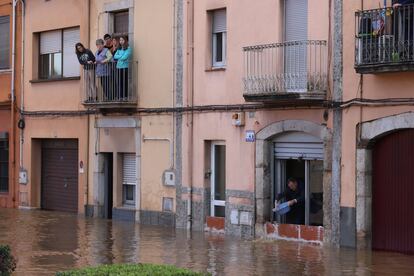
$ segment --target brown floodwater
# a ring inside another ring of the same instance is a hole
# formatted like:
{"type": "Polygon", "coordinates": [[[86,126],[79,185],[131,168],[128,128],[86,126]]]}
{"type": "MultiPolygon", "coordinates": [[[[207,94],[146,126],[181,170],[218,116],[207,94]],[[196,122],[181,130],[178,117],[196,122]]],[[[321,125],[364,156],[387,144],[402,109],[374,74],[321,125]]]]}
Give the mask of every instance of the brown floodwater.
{"type": "Polygon", "coordinates": [[[297,274],[314,275],[406,275],[414,273],[414,256],[405,255],[394,253],[357,251],[350,249],[336,249],[314,245],[285,241],[249,241],[227,236],[216,235],[199,232],[189,234],[185,231],[162,227],[144,226],[129,222],[86,218],[71,214],[43,211],[28,211],[9,209],[0,209],[0,243],[10,245],[17,260],[17,267],[15,275],[52,275],[57,271],[81,267],[115,263],[147,263],[170,264],[198,271],[207,271],[215,275],[293,275],[297,274]]]}

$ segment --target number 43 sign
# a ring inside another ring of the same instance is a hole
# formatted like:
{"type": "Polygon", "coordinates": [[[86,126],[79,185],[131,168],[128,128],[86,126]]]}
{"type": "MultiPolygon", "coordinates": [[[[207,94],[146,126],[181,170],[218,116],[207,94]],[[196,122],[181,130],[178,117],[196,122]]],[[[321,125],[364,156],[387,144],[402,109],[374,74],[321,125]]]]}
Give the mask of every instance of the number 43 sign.
{"type": "Polygon", "coordinates": [[[246,130],[245,135],[245,141],[248,142],[255,142],[255,132],[252,130],[246,130]]]}

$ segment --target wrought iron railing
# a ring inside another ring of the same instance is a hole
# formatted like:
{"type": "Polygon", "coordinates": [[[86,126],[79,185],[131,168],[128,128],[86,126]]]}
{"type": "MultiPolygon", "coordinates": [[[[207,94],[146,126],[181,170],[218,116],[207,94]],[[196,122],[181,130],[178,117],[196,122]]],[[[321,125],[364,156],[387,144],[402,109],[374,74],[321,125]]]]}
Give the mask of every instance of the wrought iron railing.
{"type": "Polygon", "coordinates": [[[316,92],[326,92],[327,88],[327,41],[307,40],[305,41],[295,41],[262,45],[251,46],[243,48],[244,54],[245,71],[243,80],[244,86],[244,95],[250,95],[273,94],[295,92],[299,93],[316,92]]]}
{"type": "Polygon", "coordinates": [[[121,105],[126,104],[136,103],[137,99],[134,84],[134,64],[130,61],[127,68],[117,68],[117,62],[110,62],[103,64],[88,64],[83,66],[82,74],[83,78],[84,104],[111,104],[116,103],[121,105]]]}
{"type": "Polygon", "coordinates": [[[397,64],[410,62],[414,62],[414,4],[406,5],[369,10],[357,11],[355,14],[356,25],[355,36],[356,41],[355,62],[356,67],[366,65],[397,64]]]}

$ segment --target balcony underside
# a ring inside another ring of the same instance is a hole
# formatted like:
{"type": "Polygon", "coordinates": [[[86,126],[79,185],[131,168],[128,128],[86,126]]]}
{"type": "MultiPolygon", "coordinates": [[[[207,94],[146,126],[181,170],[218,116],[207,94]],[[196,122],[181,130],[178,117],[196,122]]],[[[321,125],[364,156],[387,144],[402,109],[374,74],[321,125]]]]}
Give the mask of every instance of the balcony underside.
{"type": "Polygon", "coordinates": [[[112,110],[125,110],[136,109],[137,107],[137,102],[135,101],[127,101],[129,102],[121,101],[96,101],[90,102],[85,100],[82,104],[86,107],[98,109],[103,110],[101,109],[112,110]]]}
{"type": "Polygon", "coordinates": [[[356,65],[355,68],[356,72],[360,74],[373,74],[386,73],[401,72],[405,72],[414,71],[414,60],[413,62],[395,63],[380,63],[374,64],[356,65]]]}
{"type": "Polygon", "coordinates": [[[312,103],[312,102],[316,103],[323,102],[326,97],[326,92],[321,91],[319,92],[289,92],[267,93],[250,93],[246,92],[242,95],[247,102],[262,102],[273,103],[277,102],[282,104],[295,103],[299,104],[302,103],[312,103]]]}

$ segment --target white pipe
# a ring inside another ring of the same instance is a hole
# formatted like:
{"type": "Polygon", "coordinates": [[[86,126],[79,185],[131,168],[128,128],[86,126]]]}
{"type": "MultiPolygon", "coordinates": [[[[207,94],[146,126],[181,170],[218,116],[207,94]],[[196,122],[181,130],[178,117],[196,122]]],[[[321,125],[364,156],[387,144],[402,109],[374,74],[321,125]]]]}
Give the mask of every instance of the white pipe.
{"type": "Polygon", "coordinates": [[[172,141],[170,138],[166,138],[150,137],[145,137],[143,134],[143,142],[150,141],[164,141],[169,142],[170,153],[169,156],[170,160],[170,164],[169,168],[171,171],[174,167],[174,150],[173,146],[174,146],[172,141]]]}
{"type": "MultiPolygon", "coordinates": [[[[25,4],[24,0],[21,0],[22,8],[22,31],[21,38],[22,42],[21,47],[21,76],[20,95],[21,99],[20,100],[20,109],[22,113],[24,110],[24,71],[25,53],[24,48],[25,50],[25,4]]],[[[20,139],[19,148],[20,146],[19,153],[19,157],[20,155],[19,162],[20,168],[23,168],[23,150],[24,134],[24,130],[20,129],[19,135],[20,134],[19,141],[20,139]]]]}

